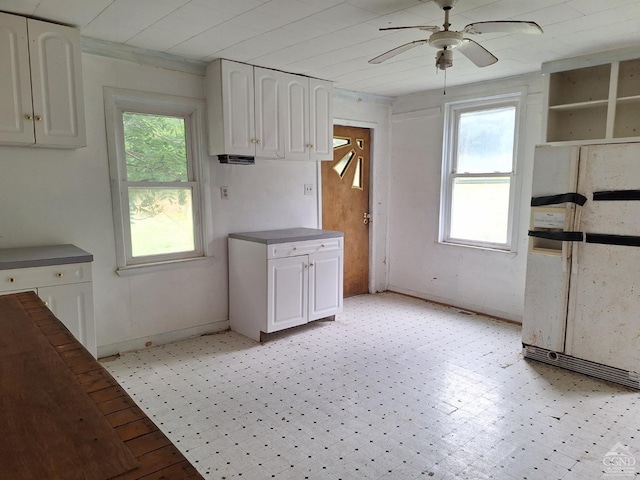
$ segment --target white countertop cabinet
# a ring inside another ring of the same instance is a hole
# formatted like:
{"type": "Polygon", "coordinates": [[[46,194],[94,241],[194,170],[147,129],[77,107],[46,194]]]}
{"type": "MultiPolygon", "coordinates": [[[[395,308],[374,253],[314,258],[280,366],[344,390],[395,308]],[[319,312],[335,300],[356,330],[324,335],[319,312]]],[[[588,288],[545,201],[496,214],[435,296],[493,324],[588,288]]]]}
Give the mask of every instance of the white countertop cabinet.
{"type": "Polygon", "coordinates": [[[93,302],[91,261],[94,259],[92,255],[72,245],[55,245],[51,246],[0,249],[0,295],[28,291],[34,291],[53,313],[86,348],[96,358],[97,352],[93,302]]]}
{"type": "Polygon", "coordinates": [[[82,79],[80,35],[79,31],[69,27],[0,12],[0,63],[3,67],[3,72],[0,76],[0,144],[64,148],[78,148],[86,145],[83,86],[82,79]]]}
{"type": "Polygon", "coordinates": [[[311,321],[332,316],[342,311],[343,299],[343,238],[341,232],[311,229],[291,229],[286,230],[229,235],[230,325],[231,329],[257,341],[261,339],[261,332],[270,333],[304,324],[311,321]]]}

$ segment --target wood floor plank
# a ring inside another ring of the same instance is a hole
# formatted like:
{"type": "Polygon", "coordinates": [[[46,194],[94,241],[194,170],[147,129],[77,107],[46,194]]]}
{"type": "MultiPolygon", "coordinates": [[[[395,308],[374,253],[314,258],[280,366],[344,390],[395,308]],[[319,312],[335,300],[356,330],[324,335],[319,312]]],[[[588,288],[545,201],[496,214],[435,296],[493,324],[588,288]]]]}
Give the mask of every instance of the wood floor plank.
{"type": "Polygon", "coordinates": [[[161,431],[157,430],[141,436],[125,442],[125,444],[136,457],[143,455],[171,444],[171,442],[161,431]]]}
{"type": "MultiPolygon", "coordinates": [[[[138,460],[141,464],[140,468],[134,472],[129,472],[117,477],[117,480],[136,480],[164,470],[185,460],[183,456],[173,445],[169,445],[146,454],[139,456],[138,460]]],[[[179,477],[165,477],[168,478],[181,478],[179,477]]],[[[198,478],[202,478],[200,475],[198,478]]]]}
{"type": "Polygon", "coordinates": [[[188,461],[184,461],[143,477],[139,480],[167,480],[171,479],[190,480],[200,479],[201,475],[197,471],[188,461]]]}
{"type": "Polygon", "coordinates": [[[127,423],[116,428],[116,431],[122,440],[126,442],[127,441],[158,430],[157,426],[148,418],[146,417],[135,421],[127,423]]]}

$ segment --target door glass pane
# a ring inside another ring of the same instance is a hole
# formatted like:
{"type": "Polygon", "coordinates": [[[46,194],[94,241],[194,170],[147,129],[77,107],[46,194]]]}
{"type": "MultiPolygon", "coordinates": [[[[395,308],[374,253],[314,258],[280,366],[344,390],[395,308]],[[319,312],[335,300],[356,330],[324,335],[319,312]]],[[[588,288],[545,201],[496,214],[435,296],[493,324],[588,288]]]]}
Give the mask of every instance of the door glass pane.
{"type": "Polygon", "coordinates": [[[130,222],[132,253],[132,257],[195,251],[193,211],[192,205],[193,195],[191,188],[147,188],[132,187],[128,188],[129,198],[130,222]]]}
{"type": "Polygon", "coordinates": [[[502,244],[506,244],[508,239],[509,200],[510,188],[510,177],[499,177],[467,178],[454,178],[453,184],[452,195],[450,237],[456,239],[502,244]]]}
{"type": "Polygon", "coordinates": [[[511,172],[513,163],[514,138],[515,126],[515,106],[511,106],[502,108],[462,113],[458,121],[458,137],[456,163],[454,173],[482,173],[511,172]]]}
{"type": "Polygon", "coordinates": [[[188,168],[184,118],[166,116],[124,112],[123,119],[127,180],[141,182],[165,182],[188,181],[188,168]]]}

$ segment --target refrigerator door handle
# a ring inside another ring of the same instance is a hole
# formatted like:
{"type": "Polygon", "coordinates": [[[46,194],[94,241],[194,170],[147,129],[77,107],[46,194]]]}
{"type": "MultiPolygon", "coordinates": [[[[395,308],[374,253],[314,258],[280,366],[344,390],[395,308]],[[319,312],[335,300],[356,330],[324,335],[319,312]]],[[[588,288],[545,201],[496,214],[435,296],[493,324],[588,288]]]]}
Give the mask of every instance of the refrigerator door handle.
{"type": "MultiPolygon", "coordinates": [[[[571,273],[575,276],[578,272],[578,258],[579,246],[577,245],[572,249],[571,260],[571,273]]],[[[574,218],[574,229],[579,231],[581,225],[582,207],[577,207],[574,218]]]]}

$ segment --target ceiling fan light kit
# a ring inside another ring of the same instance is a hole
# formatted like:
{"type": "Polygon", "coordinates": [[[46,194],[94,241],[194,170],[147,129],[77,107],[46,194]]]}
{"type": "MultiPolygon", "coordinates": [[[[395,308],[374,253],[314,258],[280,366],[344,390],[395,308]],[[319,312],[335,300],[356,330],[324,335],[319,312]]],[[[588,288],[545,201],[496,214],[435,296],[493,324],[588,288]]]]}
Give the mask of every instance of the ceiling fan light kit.
{"type": "Polygon", "coordinates": [[[457,50],[479,67],[485,67],[497,62],[498,58],[474,40],[464,37],[465,34],[505,33],[541,34],[543,30],[537,23],[530,21],[487,21],[468,24],[462,31],[449,30],[449,13],[458,0],[433,0],[444,12],[444,23],[442,27],[427,25],[392,27],[380,28],[381,31],[413,28],[432,32],[431,36],[427,39],[413,41],[390,50],[370,60],[370,64],[378,64],[417,46],[427,43],[438,50],[436,58],[436,70],[445,70],[453,66],[453,51],[457,50]]]}

